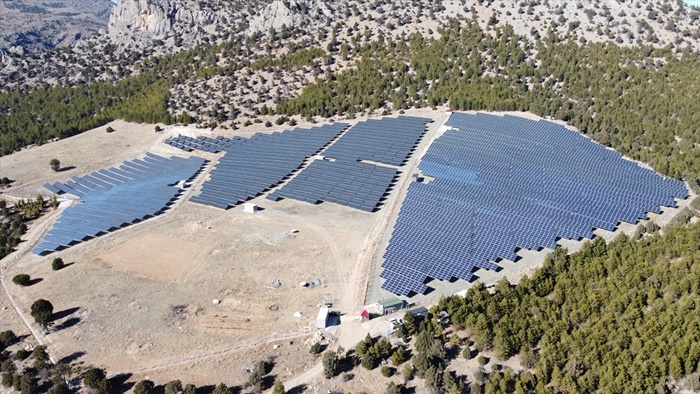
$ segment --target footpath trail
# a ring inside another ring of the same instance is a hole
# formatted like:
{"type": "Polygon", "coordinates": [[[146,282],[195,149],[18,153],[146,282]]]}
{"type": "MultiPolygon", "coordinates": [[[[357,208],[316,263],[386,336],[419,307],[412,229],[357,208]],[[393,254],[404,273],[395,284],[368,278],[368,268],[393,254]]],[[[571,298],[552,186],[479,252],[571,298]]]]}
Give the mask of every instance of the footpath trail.
{"type": "Polygon", "coordinates": [[[196,355],[186,357],[137,369],[124,370],[110,373],[113,377],[123,374],[139,374],[151,372],[192,363],[235,352],[273,342],[284,340],[295,339],[313,335],[313,330],[306,332],[296,332],[279,335],[256,341],[250,341],[226,348],[219,349],[196,355]]]}
{"type": "Polygon", "coordinates": [[[303,373],[290,379],[283,383],[286,390],[288,391],[302,385],[306,385],[307,383],[312,381],[316,378],[321,375],[323,371],[323,367],[322,362],[320,362],[314,366],[303,373]]]}

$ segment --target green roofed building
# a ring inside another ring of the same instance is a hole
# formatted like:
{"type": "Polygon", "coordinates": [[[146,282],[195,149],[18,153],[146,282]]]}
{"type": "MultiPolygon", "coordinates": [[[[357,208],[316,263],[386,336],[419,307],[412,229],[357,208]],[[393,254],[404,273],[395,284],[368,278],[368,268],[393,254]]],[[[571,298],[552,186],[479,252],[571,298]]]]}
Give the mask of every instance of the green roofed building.
{"type": "Polygon", "coordinates": [[[388,314],[393,313],[404,308],[404,301],[396,297],[391,297],[386,299],[378,301],[377,305],[379,312],[384,315],[388,314]]]}

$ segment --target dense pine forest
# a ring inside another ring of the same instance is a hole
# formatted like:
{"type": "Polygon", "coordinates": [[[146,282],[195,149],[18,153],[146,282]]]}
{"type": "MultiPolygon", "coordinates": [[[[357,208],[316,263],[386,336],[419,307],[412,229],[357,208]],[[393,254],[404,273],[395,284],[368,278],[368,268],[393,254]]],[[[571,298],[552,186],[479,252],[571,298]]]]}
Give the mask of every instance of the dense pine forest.
{"type": "Polygon", "coordinates": [[[515,287],[502,279],[493,295],[482,285],[472,286],[465,297],[454,296],[442,299],[434,310],[447,310],[457,328],[472,330],[476,350],[495,349],[498,359],[506,359],[520,353],[521,361],[535,373],[523,375],[527,381],[512,376],[505,382],[503,374],[494,374],[486,384],[486,393],[525,392],[536,387],[538,392],[590,393],[594,392],[635,393],[667,392],[669,377],[677,380],[698,371],[700,359],[700,264],[700,223],[687,226],[679,225],[667,230],[644,235],[637,239],[621,236],[607,244],[600,238],[587,244],[578,252],[568,255],[565,249],[556,250],[531,278],[524,277],[515,287]]]}

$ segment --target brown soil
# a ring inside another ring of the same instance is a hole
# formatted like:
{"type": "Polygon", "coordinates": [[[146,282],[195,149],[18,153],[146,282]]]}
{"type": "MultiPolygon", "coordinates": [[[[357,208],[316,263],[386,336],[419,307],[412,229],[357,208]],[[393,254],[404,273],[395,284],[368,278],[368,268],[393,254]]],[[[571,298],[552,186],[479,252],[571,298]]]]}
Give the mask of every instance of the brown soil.
{"type": "Polygon", "coordinates": [[[152,232],[130,242],[124,242],[110,249],[98,256],[100,260],[104,261],[118,269],[151,279],[169,281],[181,281],[184,277],[190,264],[202,250],[198,244],[180,240],[171,236],[152,232]]]}

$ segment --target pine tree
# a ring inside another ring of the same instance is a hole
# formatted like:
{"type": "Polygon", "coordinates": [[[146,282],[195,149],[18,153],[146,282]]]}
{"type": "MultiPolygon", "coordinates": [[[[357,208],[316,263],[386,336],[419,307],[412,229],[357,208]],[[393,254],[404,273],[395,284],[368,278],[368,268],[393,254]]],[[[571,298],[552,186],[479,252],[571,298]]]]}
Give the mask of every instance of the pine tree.
{"type": "Polygon", "coordinates": [[[277,380],[276,380],[273,386],[272,390],[272,394],[283,394],[286,392],[284,386],[281,381],[277,380]]]}

